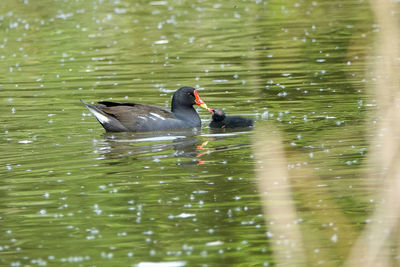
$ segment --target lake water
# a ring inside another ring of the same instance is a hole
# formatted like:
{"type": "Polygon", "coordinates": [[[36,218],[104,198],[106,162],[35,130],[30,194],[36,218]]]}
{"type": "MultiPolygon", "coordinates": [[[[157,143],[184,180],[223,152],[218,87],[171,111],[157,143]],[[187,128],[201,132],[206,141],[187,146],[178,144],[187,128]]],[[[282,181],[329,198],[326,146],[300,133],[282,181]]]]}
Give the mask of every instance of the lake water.
{"type": "MultiPolygon", "coordinates": [[[[368,87],[373,77],[368,76],[377,29],[368,1],[355,1],[156,1],[2,0],[0,4],[0,133],[0,266],[274,266],[279,264],[274,255],[275,246],[273,224],[263,206],[256,170],[255,150],[268,148],[254,145],[255,136],[268,139],[267,128],[279,133],[285,152],[296,219],[305,241],[304,248],[308,266],[342,266],[376,206],[376,190],[379,180],[365,175],[372,168],[366,160],[371,132],[375,124],[368,114],[375,109],[375,100],[368,87]],[[181,86],[194,86],[210,108],[224,108],[226,113],[253,118],[256,123],[255,130],[213,131],[208,127],[210,114],[198,108],[203,123],[202,129],[157,133],[107,133],[79,100],[94,102],[101,100],[129,101],[169,107],[173,92],[181,86]]],[[[388,252],[394,265],[399,264],[400,255],[398,243],[388,252]]]]}

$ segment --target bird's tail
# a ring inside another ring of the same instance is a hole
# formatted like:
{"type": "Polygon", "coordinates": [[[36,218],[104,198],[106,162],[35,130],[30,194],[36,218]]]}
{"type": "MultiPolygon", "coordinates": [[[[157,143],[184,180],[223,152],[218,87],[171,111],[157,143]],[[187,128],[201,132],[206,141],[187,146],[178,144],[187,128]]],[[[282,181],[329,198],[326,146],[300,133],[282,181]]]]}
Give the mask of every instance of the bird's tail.
{"type": "Polygon", "coordinates": [[[81,99],[80,101],[82,102],[95,117],[100,123],[107,131],[127,131],[127,130],[116,118],[111,115],[104,112],[99,106],[90,104],[81,99]]]}

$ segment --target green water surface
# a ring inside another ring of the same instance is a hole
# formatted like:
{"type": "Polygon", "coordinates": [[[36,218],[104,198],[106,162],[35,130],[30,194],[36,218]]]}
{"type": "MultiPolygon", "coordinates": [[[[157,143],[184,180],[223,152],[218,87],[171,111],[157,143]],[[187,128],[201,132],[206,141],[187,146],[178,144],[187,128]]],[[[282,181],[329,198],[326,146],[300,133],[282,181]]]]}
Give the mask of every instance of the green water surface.
{"type": "MultiPolygon", "coordinates": [[[[254,169],[253,136],[259,125],[275,127],[281,131],[288,158],[288,168],[294,176],[292,189],[299,222],[306,237],[313,245],[306,248],[308,265],[339,266],[344,262],[355,239],[375,206],[373,190],[378,181],[362,179],[369,166],[364,163],[368,149],[367,136],[374,123],[368,119],[367,111],[374,108],[374,99],[367,89],[371,79],[367,72],[373,52],[376,27],[368,1],[277,1],[271,0],[217,1],[41,0],[1,0],[0,6],[0,266],[272,266],[276,264],[271,247],[271,233],[263,211],[254,169]],[[226,113],[250,117],[256,121],[255,130],[214,132],[208,126],[210,115],[204,110],[198,110],[203,122],[201,131],[188,130],[163,133],[130,133],[108,134],[81,103],[80,98],[90,102],[101,100],[129,101],[169,107],[173,92],[181,86],[194,86],[210,108],[224,108],[226,113]],[[302,174],[303,167],[311,169],[318,179],[310,179],[302,174]]],[[[398,249],[392,257],[399,259],[398,249]]]]}

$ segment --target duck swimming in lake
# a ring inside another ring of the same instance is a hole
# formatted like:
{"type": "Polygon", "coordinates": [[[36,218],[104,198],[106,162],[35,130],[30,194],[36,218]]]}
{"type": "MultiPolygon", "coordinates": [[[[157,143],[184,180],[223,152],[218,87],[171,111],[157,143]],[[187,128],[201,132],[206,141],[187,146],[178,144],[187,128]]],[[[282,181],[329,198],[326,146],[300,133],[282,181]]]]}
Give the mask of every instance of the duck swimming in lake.
{"type": "Polygon", "coordinates": [[[182,87],[175,92],[172,98],[171,111],[161,107],[150,105],[134,103],[123,103],[104,101],[99,102],[94,105],[89,104],[82,100],[81,101],[97,119],[107,132],[139,132],[177,129],[197,127],[201,127],[201,120],[193,105],[198,105],[203,108],[208,109],[205,103],[198,94],[197,90],[191,87],[182,87]]]}

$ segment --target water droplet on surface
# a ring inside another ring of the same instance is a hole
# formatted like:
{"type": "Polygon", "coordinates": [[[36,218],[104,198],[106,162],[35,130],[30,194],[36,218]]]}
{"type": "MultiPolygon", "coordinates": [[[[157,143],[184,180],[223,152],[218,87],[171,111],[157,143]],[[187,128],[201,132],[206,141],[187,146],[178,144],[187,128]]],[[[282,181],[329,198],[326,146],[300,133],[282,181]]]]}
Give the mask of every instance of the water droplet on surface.
{"type": "Polygon", "coordinates": [[[330,239],[331,239],[332,242],[336,243],[338,241],[338,237],[337,234],[333,234],[335,235],[332,235],[330,239]]]}

